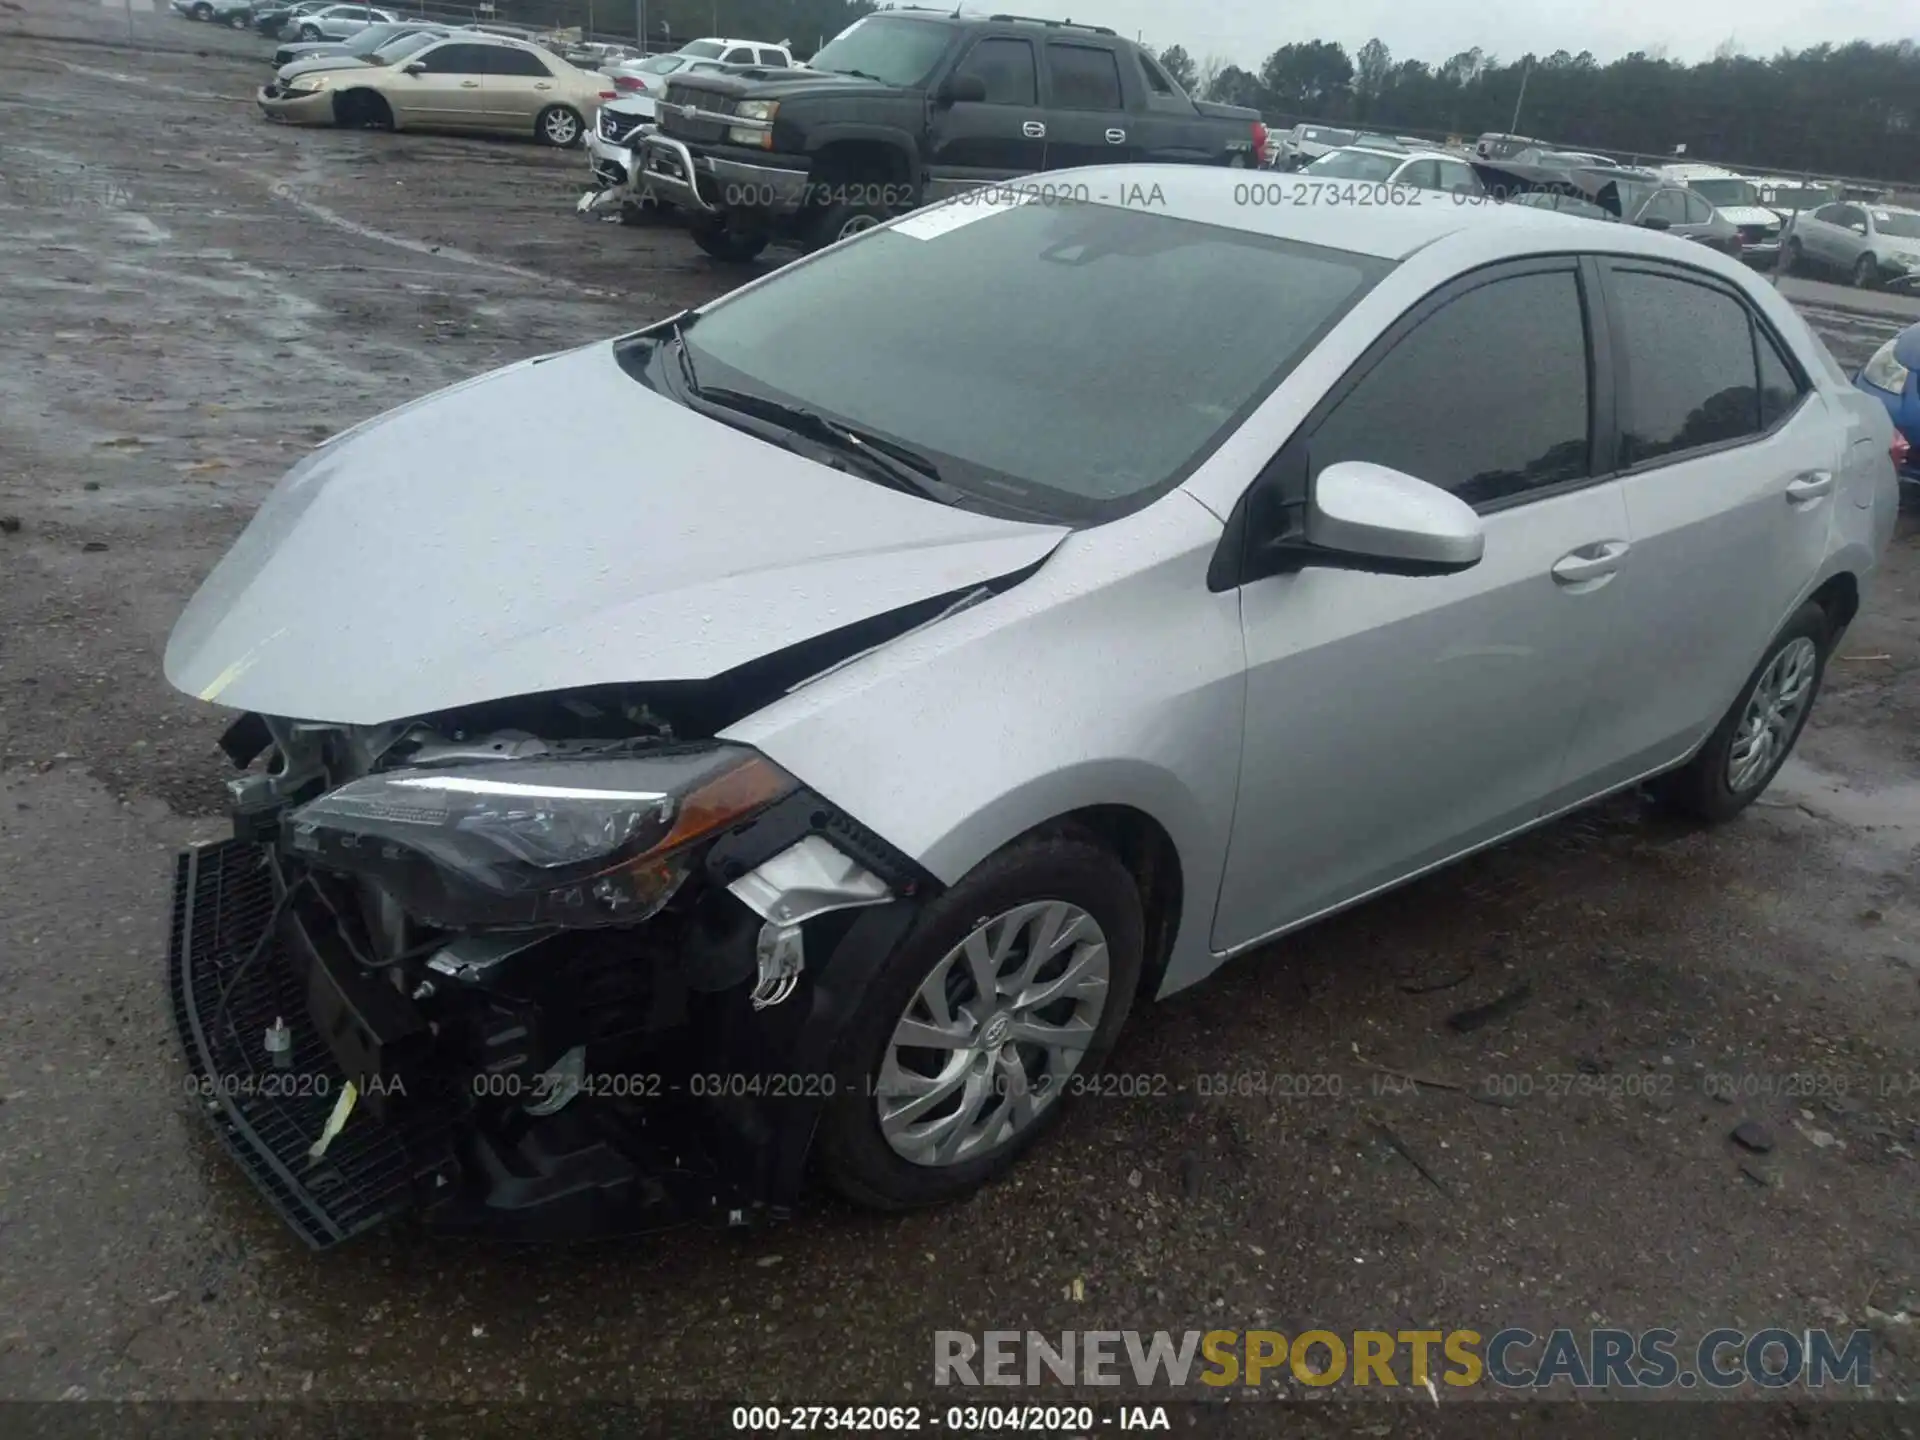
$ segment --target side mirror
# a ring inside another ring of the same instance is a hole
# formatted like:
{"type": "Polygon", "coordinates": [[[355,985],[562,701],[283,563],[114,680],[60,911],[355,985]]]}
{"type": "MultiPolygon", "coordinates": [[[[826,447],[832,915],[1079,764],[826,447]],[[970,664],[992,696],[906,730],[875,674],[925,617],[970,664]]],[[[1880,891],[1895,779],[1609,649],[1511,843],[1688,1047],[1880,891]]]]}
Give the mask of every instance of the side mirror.
{"type": "Polygon", "coordinates": [[[1671,229],[1671,222],[1664,217],[1649,217],[1642,218],[1638,223],[1640,227],[1658,231],[1666,231],[1671,229]]]}
{"type": "Polygon", "coordinates": [[[1305,540],[1310,548],[1348,559],[1348,568],[1404,575],[1438,575],[1461,572],[1478,564],[1484,554],[1484,533],[1479,516],[1460,498],[1431,484],[1388,467],[1368,462],[1341,462],[1328,466],[1316,479],[1305,515],[1305,540]]]}
{"type": "Polygon", "coordinates": [[[983,78],[974,74],[957,74],[949,77],[939,88],[936,97],[938,104],[949,106],[958,103],[984,103],[987,98],[987,88],[983,78]]]}
{"type": "Polygon", "coordinates": [[[403,73],[411,75],[419,75],[427,72],[424,62],[416,61],[406,64],[403,68],[403,73]]]}

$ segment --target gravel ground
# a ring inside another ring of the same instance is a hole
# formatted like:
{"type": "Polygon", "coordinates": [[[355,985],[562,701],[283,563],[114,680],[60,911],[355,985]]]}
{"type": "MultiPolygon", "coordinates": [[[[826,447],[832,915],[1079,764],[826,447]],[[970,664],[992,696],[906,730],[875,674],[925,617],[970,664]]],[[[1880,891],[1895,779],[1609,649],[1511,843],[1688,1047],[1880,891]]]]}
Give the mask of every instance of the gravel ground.
{"type": "MultiPolygon", "coordinates": [[[[189,1112],[160,984],[171,853],[218,832],[214,713],[167,688],[158,661],[171,620],[270,484],[314,440],[387,406],[508,360],[633,327],[730,285],[681,234],[575,217],[584,161],[523,143],[284,130],[253,113],[268,42],[155,14],[135,15],[138,48],[117,48],[119,11],[0,0],[0,513],[0,660],[0,1396],[31,1399],[892,1400],[929,1393],[933,1329],[1580,1327],[1871,1327],[1878,1396],[1913,1395],[1920,1369],[1903,1311],[1919,1314],[1920,908],[1912,864],[1920,830],[1920,545],[1909,530],[1839,658],[1799,755],[1760,807],[1719,832],[1682,829],[1620,799],[1286,941],[1136,1019],[1112,1065],[1158,1094],[1088,1101],[1013,1178],[960,1207],[879,1219],[819,1198],[792,1222],[766,1231],[532,1251],[380,1238],[314,1257],[284,1233],[189,1112]],[[1324,1076],[1311,1098],[1201,1095],[1203,1074],[1324,1076]],[[1474,1029],[1448,1024],[1456,1012],[1519,993],[1508,1013],[1474,1029]],[[1729,1140],[1742,1120],[1770,1132],[1764,1155],[1729,1140]]],[[[1789,283],[1844,361],[1855,363],[1905,319],[1843,290],[1789,283]]]]}

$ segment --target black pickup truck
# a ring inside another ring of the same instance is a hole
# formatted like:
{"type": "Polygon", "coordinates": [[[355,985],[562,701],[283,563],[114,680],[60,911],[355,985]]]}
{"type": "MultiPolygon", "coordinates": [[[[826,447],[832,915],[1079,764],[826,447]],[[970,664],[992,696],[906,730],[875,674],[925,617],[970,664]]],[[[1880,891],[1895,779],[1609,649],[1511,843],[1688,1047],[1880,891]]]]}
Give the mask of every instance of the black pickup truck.
{"type": "Polygon", "coordinates": [[[1127,162],[1185,163],[1256,168],[1265,162],[1266,131],[1256,110],[1191,100],[1152,57],[1106,28],[1002,15],[986,18],[904,7],[869,15],[842,32],[801,69],[676,77],[657,106],[659,128],[642,143],[639,178],[654,194],[687,214],[696,240],[714,258],[745,262],[774,242],[815,248],[965,189],[1044,171],[1127,162]]]}

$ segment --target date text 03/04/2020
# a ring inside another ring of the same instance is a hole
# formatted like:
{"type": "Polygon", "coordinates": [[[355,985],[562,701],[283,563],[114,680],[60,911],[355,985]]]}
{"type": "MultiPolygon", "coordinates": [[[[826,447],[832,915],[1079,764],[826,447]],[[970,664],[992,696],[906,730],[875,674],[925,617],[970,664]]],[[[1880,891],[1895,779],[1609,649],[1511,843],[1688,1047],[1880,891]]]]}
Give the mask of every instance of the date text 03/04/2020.
{"type": "Polygon", "coordinates": [[[986,1405],[968,1404],[941,1408],[912,1405],[746,1405],[732,1407],[730,1421],[733,1431],[789,1433],[798,1432],[908,1433],[929,1430],[961,1434],[996,1434],[1013,1433],[1090,1435],[1100,1429],[1164,1431],[1174,1428],[1165,1406],[1139,1404],[1097,1408],[1091,1405],[1021,1404],[986,1405]]]}

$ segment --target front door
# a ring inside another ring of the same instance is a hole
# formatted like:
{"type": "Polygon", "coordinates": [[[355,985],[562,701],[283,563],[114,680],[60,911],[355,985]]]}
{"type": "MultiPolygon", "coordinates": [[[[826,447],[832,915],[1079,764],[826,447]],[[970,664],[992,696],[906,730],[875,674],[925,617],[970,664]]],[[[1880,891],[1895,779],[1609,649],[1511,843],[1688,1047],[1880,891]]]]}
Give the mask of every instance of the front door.
{"type": "Polygon", "coordinates": [[[1274,462],[1313,474],[1339,460],[1370,460],[1429,481],[1467,499],[1485,516],[1485,558],[1471,570],[1443,577],[1407,577],[1317,567],[1249,582],[1241,591],[1248,670],[1241,782],[1213,938],[1215,949],[1233,949],[1355,899],[1535,820],[1555,787],[1619,617],[1618,563],[1626,550],[1626,517],[1618,482],[1594,478],[1588,347],[1582,284],[1573,260],[1528,261],[1466,277],[1418,305],[1331,395],[1274,462]]]}
{"type": "Polygon", "coordinates": [[[1046,166],[1049,170],[1124,163],[1138,151],[1139,143],[1130,133],[1131,116],[1127,113],[1116,51],[1097,44],[1049,40],[1046,44],[1048,129],[1046,166]]]}
{"type": "Polygon", "coordinates": [[[1736,293],[1696,272],[1640,261],[1610,260],[1605,268],[1613,353],[1619,358],[1620,466],[1632,548],[1620,572],[1624,612],[1621,647],[1600,674],[1598,692],[1576,747],[1591,771],[1589,790],[1630,780],[1686,755],[1720,720],[1823,563],[1843,458],[1823,402],[1736,293]]]}
{"type": "Polygon", "coordinates": [[[928,168],[928,200],[938,200],[975,186],[1038,172],[1046,166],[1047,114],[1039,104],[1037,63],[1034,42],[1024,38],[989,36],[978,39],[953,73],[978,77],[986,87],[986,100],[936,107],[932,117],[931,162],[928,168]]]}
{"type": "Polygon", "coordinates": [[[425,50],[406,63],[401,76],[385,89],[402,123],[471,128],[485,123],[483,89],[493,47],[449,41],[425,50]]]}

